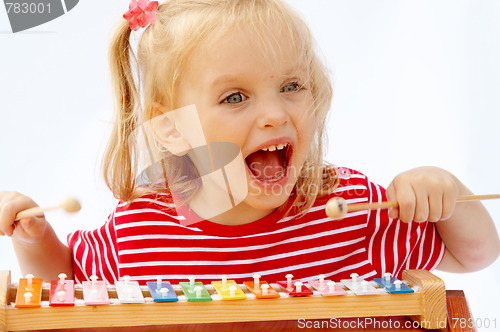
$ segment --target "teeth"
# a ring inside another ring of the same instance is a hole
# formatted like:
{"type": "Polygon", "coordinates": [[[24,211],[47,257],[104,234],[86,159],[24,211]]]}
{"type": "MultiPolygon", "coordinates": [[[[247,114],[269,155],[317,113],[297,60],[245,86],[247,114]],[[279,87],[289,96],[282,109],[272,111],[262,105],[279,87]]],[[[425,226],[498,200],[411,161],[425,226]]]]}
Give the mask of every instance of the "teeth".
{"type": "Polygon", "coordinates": [[[268,147],[263,148],[260,150],[265,151],[270,151],[281,150],[289,145],[287,144],[289,143],[283,143],[285,144],[272,145],[268,147]]]}

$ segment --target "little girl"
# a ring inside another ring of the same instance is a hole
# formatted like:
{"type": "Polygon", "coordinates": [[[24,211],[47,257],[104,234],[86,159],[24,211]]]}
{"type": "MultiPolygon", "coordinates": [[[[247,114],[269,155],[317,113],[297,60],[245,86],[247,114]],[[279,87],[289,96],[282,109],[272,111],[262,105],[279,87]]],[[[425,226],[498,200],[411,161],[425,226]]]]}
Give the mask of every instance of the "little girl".
{"type": "Polygon", "coordinates": [[[315,279],[319,273],[334,280],[346,278],[354,271],[367,280],[387,272],[400,277],[403,270],[421,268],[460,272],[482,269],[492,263],[500,253],[500,240],[491,218],[480,202],[455,204],[457,196],[472,194],[456,177],[444,170],[432,167],[417,168],[396,176],[387,190],[369,181],[365,175],[352,169],[327,165],[322,159],[325,120],[332,97],[332,88],[325,68],[319,60],[308,27],[287,4],[279,0],[169,0],[159,6],[153,2],[133,0],[113,39],[110,55],[118,113],[105,157],[104,173],[107,184],[120,201],[103,226],[93,231],[76,231],[68,236],[68,246],[60,242],[43,216],[14,220],[17,212],[37,205],[32,200],[18,193],[0,193],[0,232],[11,237],[23,273],[32,273],[49,281],[63,271],[80,282],[95,274],[111,284],[125,274],[143,283],[160,275],[174,283],[186,280],[189,274],[206,283],[223,275],[238,282],[250,279],[255,272],[268,282],[281,281],[289,272],[302,281],[315,279]],[[329,219],[325,213],[325,202],[338,195],[349,203],[397,200],[400,209],[352,212],[341,219],[329,219]],[[131,29],[143,32],[136,47],[131,29]]]}

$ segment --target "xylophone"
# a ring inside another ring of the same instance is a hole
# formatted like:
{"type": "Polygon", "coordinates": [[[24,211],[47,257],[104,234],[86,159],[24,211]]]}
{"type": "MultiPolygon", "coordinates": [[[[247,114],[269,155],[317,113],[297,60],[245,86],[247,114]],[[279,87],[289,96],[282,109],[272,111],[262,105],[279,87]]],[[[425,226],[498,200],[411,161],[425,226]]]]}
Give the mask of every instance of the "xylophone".
{"type": "Polygon", "coordinates": [[[24,298],[25,293],[41,280],[21,278],[18,287],[10,282],[10,271],[0,271],[0,331],[58,329],[69,328],[166,325],[173,324],[194,324],[224,322],[239,322],[362,317],[407,316],[427,329],[442,328],[447,319],[446,306],[446,293],[443,281],[426,270],[405,270],[403,274],[404,284],[389,276],[377,278],[378,284],[357,279],[354,273],[350,279],[335,283],[321,278],[308,284],[293,280],[293,276],[287,275],[285,280],[276,284],[269,284],[255,275],[253,280],[246,281],[243,285],[237,285],[230,280],[213,281],[210,285],[204,285],[192,279],[179,285],[172,285],[167,281],[148,282],[148,286],[135,287],[135,281],[124,279],[111,286],[104,286],[105,294],[100,293],[101,281],[93,280],[81,285],[75,285],[74,293],[70,294],[61,290],[72,289],[73,284],[62,275],[60,281],[52,281],[50,285],[42,285],[40,293],[24,298]],[[105,299],[104,303],[85,304],[84,293],[89,290],[93,298],[105,299]],[[38,296],[42,306],[23,308],[14,303],[31,305],[36,301],[38,296]],[[141,294],[134,293],[133,289],[139,288],[141,294]],[[69,297],[71,304],[63,305],[69,297]],[[391,287],[397,293],[391,295],[391,287]],[[47,305],[50,299],[52,305],[47,305]]]}

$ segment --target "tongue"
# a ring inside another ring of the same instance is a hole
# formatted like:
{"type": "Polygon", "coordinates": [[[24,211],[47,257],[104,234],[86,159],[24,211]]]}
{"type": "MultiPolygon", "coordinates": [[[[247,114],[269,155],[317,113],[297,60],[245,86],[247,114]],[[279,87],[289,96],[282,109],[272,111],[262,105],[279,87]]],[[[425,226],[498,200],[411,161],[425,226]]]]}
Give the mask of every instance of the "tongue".
{"type": "Polygon", "coordinates": [[[260,150],[254,153],[253,153],[246,158],[246,161],[249,167],[252,172],[258,179],[265,180],[271,180],[279,177],[285,172],[283,165],[282,153],[278,150],[274,151],[264,151],[260,150]]]}

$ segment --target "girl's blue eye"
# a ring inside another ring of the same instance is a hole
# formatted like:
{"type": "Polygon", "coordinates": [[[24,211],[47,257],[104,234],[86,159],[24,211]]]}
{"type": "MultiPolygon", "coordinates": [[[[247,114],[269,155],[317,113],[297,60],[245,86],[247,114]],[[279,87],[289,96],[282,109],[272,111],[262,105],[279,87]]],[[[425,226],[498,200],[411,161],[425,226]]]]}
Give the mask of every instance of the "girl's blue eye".
{"type": "Polygon", "coordinates": [[[240,103],[246,99],[246,97],[242,94],[238,92],[239,93],[235,93],[227,97],[224,101],[227,103],[231,104],[235,104],[240,103]]]}
{"type": "Polygon", "coordinates": [[[287,84],[281,88],[281,92],[292,92],[299,91],[302,87],[299,83],[295,82],[287,84]]]}

